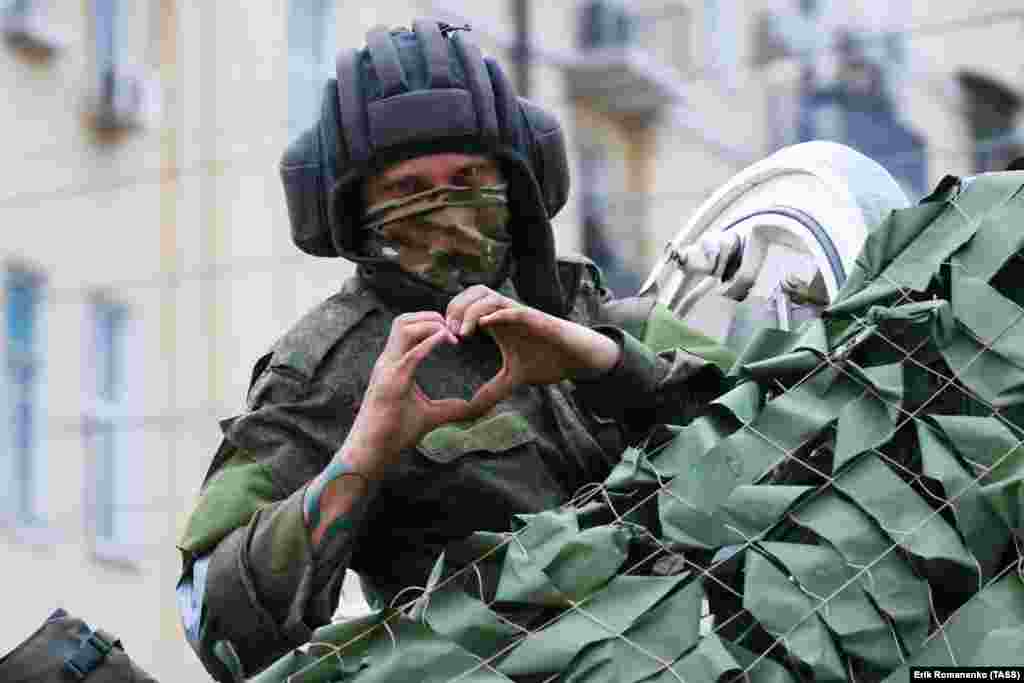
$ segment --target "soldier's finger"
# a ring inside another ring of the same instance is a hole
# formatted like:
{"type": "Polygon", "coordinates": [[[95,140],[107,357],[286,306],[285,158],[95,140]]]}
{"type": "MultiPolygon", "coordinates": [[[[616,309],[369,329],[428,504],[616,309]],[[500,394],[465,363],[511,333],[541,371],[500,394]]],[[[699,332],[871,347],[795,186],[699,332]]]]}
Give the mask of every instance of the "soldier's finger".
{"type": "Polygon", "coordinates": [[[502,327],[519,335],[525,334],[535,341],[543,340],[561,347],[567,342],[565,329],[569,323],[538,310],[521,305],[511,307],[498,310],[481,317],[478,322],[479,327],[497,337],[501,336],[502,327]]]}
{"type": "Polygon", "coordinates": [[[484,413],[478,407],[462,399],[447,398],[449,399],[424,399],[427,409],[428,419],[432,428],[445,424],[458,421],[463,421],[480,417],[484,413]]]}
{"type": "Polygon", "coordinates": [[[459,332],[462,337],[472,334],[476,329],[478,320],[482,317],[500,310],[519,306],[518,304],[495,292],[491,292],[491,294],[475,301],[465,310],[459,332]]]}
{"type": "Polygon", "coordinates": [[[446,312],[446,317],[449,328],[452,332],[458,333],[461,329],[466,309],[476,301],[486,297],[494,293],[491,289],[483,285],[473,285],[458,294],[449,302],[446,312]]]}
{"type": "Polygon", "coordinates": [[[505,398],[510,395],[519,383],[513,374],[504,366],[495,376],[475,392],[469,403],[474,414],[481,415],[488,411],[505,398]]]}
{"type": "Polygon", "coordinates": [[[387,350],[398,349],[397,353],[403,353],[408,348],[408,344],[402,341],[409,335],[406,331],[410,326],[427,322],[444,323],[444,318],[439,313],[432,311],[421,311],[401,314],[392,321],[386,346],[387,350]]]}
{"type": "Polygon", "coordinates": [[[411,324],[428,321],[433,321],[443,323],[445,318],[439,313],[435,311],[419,311],[417,312],[403,313],[395,318],[392,322],[391,330],[393,333],[396,329],[400,329],[411,324]]]}
{"type": "Polygon", "coordinates": [[[400,359],[413,348],[424,340],[442,330],[447,330],[442,320],[422,320],[422,321],[406,323],[392,332],[387,345],[386,352],[390,357],[400,359]]]}
{"type": "Polygon", "coordinates": [[[482,327],[486,327],[497,324],[501,324],[524,323],[529,321],[529,309],[523,306],[513,306],[515,307],[501,308],[493,311],[481,316],[478,320],[478,324],[482,327]]]}
{"type": "Polygon", "coordinates": [[[422,360],[428,356],[437,345],[443,342],[457,343],[457,339],[444,324],[428,323],[434,326],[432,333],[427,334],[425,338],[421,337],[417,344],[404,353],[400,362],[406,372],[413,372],[422,360]]]}

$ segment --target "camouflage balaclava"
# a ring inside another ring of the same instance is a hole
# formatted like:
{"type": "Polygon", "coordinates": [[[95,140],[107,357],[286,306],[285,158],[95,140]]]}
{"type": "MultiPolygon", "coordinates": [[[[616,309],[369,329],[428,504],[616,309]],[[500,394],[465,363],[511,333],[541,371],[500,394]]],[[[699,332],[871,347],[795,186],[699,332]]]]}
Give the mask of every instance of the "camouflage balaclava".
{"type": "Polygon", "coordinates": [[[505,185],[481,187],[441,186],[411,195],[377,203],[367,208],[362,225],[369,235],[364,244],[367,255],[385,259],[399,265],[405,272],[451,296],[476,283],[496,288],[507,277],[510,242],[507,226],[509,214],[505,185]]]}

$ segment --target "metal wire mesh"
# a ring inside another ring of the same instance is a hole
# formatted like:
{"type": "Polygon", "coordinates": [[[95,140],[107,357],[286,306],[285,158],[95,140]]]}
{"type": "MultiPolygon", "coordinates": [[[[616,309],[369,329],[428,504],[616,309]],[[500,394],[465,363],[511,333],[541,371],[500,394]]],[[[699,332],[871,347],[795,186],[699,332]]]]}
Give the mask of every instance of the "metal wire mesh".
{"type": "MultiPolygon", "coordinates": [[[[989,414],[1013,433],[1015,441],[1007,451],[994,457],[990,464],[974,462],[970,486],[948,495],[939,494],[925,483],[925,474],[880,446],[871,446],[863,452],[877,457],[930,502],[931,512],[909,528],[882,528],[891,541],[886,551],[869,563],[857,567],[847,561],[851,576],[829,594],[817,595],[800,585],[800,589],[814,605],[784,632],[771,634],[771,643],[756,654],[753,660],[728,680],[746,679],[764,659],[771,657],[784,662],[791,651],[790,640],[807,620],[817,618],[828,611],[831,603],[848,588],[870,580],[872,569],[891,554],[901,554],[909,539],[928,532],[928,523],[954,508],[966,493],[981,486],[986,477],[1024,446],[1024,428],[1007,418],[998,407],[978,396],[961,380],[969,369],[1009,332],[1024,321],[1024,309],[1018,309],[1017,315],[1006,321],[998,333],[987,339],[976,339],[982,348],[958,370],[939,369],[920,360],[927,339],[909,348],[864,317],[853,316],[863,333],[851,338],[854,345],[869,337],[882,341],[897,353],[900,365],[916,367],[936,382],[935,391],[911,410],[867,383],[848,342],[821,356],[815,367],[791,384],[773,382],[771,401],[792,393],[829,371],[858,385],[863,391],[854,401],[870,397],[881,402],[896,415],[893,435],[908,425],[925,424],[927,409],[950,392],[986,406],[989,414]]],[[[502,616],[496,600],[484,604],[497,618],[515,628],[521,635],[489,657],[474,656],[478,663],[448,680],[459,681],[482,669],[501,675],[497,667],[505,655],[571,615],[580,615],[604,631],[607,640],[617,640],[658,664],[655,673],[669,676],[661,680],[689,680],[674,667],[679,660],[670,661],[631,639],[624,630],[612,626],[587,608],[593,593],[578,600],[567,600],[567,608],[544,623],[528,628],[502,616]]],[[[744,596],[735,586],[719,577],[716,570],[743,551],[759,552],[760,544],[768,539],[771,528],[753,537],[733,528],[746,539],[725,558],[704,565],[647,530],[646,534],[654,549],[638,561],[619,570],[625,575],[647,564],[656,557],[671,558],[694,575],[691,580],[711,583],[742,603],[744,596]]],[[[777,442],[750,422],[744,422],[738,431],[748,431],[777,452],[777,459],[754,480],[768,484],[781,467],[797,465],[821,480],[814,493],[786,512],[787,519],[800,520],[801,511],[813,500],[831,490],[840,489],[841,472],[829,471],[807,453],[806,443],[793,448],[777,442]]],[[[506,545],[519,544],[522,553],[529,553],[519,540],[529,526],[508,535],[504,543],[434,586],[416,588],[417,597],[391,606],[396,610],[376,627],[342,643],[319,643],[315,647],[328,649],[323,658],[343,656],[347,648],[381,628],[386,629],[397,651],[401,638],[392,631],[388,622],[418,610],[420,616],[429,611],[430,597],[450,583],[475,572],[483,590],[478,564],[506,545]]],[[[597,483],[586,487],[564,505],[566,509],[578,509],[596,501],[605,504],[617,524],[630,525],[629,515],[657,497],[670,496],[682,504],[694,506],[672,489],[667,479],[645,496],[626,504],[619,502],[605,484],[597,483]]],[[[941,639],[954,665],[959,663],[945,631],[955,613],[938,605],[934,587],[929,587],[930,632],[922,646],[941,639]]],[[[1012,537],[1016,558],[1003,562],[997,572],[983,583],[981,569],[975,595],[1015,571],[1024,572],[1024,551],[1017,537],[1012,537]]],[[[711,619],[701,636],[723,635],[735,621],[754,616],[745,606],[723,618],[708,609],[705,599],[705,620],[711,619]]],[[[880,277],[900,293],[893,306],[921,300],[921,293],[883,273],[880,277]]],[[[999,203],[984,215],[970,216],[952,198],[951,205],[974,225],[1003,207],[999,203]]],[[[904,666],[912,653],[901,647],[900,656],[904,666]]],[[[557,680],[563,675],[561,671],[542,679],[546,682],[557,680]]],[[[962,264],[947,260],[942,266],[963,268],[962,264]]]]}

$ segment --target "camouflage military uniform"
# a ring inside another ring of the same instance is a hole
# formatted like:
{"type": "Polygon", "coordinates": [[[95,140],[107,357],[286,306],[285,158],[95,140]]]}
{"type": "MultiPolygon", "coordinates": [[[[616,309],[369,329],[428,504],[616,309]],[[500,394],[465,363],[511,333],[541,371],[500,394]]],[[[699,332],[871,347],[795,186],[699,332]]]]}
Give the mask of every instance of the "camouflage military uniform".
{"type": "MultiPolygon", "coordinates": [[[[352,426],[373,366],[386,341],[393,318],[410,307],[399,290],[374,290],[358,277],[302,319],[256,364],[245,413],[223,422],[224,440],[214,459],[180,545],[188,578],[195,560],[206,555],[202,623],[192,642],[207,668],[221,679],[226,674],[210,651],[216,641],[230,640],[250,675],[309,638],[312,629],[327,622],[335,610],[346,567],[359,572],[371,597],[387,602],[404,587],[423,584],[439,553],[477,530],[509,531],[515,514],[536,512],[565,503],[581,486],[604,479],[626,445],[658,422],[685,422],[721,388],[720,366],[728,362],[727,352],[688,330],[662,307],[641,299],[610,301],[596,268],[583,260],[559,260],[559,269],[573,303],[570,318],[615,338],[622,348],[621,362],[605,376],[593,381],[544,386],[522,386],[477,422],[437,427],[402,457],[400,463],[352,514],[350,531],[336,535],[315,553],[303,520],[302,498],[306,485],[327,465],[352,426]]],[[[429,396],[465,396],[496,373],[501,361],[497,346],[482,334],[454,346],[441,345],[421,366],[416,378],[429,396]]]]}

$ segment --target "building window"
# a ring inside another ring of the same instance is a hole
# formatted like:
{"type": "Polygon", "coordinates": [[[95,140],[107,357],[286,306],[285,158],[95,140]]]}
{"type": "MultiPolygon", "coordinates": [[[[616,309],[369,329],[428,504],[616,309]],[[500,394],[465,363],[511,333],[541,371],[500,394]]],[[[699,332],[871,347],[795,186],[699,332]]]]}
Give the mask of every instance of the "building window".
{"type": "Polygon", "coordinates": [[[126,42],[126,19],[120,0],[93,0],[94,22],[94,56],[95,76],[99,94],[99,101],[111,108],[118,96],[125,97],[119,92],[124,86],[119,80],[126,64],[125,46],[126,42]]]}
{"type": "Polygon", "coordinates": [[[866,47],[873,41],[849,31],[841,31],[838,35],[838,72],[833,82],[821,82],[809,64],[804,68],[797,128],[799,140],[828,139],[851,146],[884,166],[902,186],[908,195],[920,197],[925,192],[926,174],[926,144],[924,139],[901,119],[893,90],[893,70],[899,66],[895,61],[902,44],[895,40],[880,41],[874,36],[874,42],[886,45],[892,52],[877,56],[870,54],[866,47]]]}
{"type": "Polygon", "coordinates": [[[623,233],[638,235],[640,219],[633,198],[623,191],[624,183],[613,182],[614,168],[603,145],[596,144],[584,146],[579,153],[581,192],[582,246],[583,252],[598,265],[602,272],[607,286],[618,296],[630,296],[636,293],[643,283],[628,254],[623,253],[623,233]]]}
{"type": "Polygon", "coordinates": [[[153,124],[159,108],[159,92],[153,83],[144,77],[144,70],[137,58],[142,56],[151,37],[149,32],[140,29],[152,20],[150,3],[129,3],[122,0],[92,0],[93,60],[93,85],[88,100],[91,125],[99,131],[110,133],[126,131],[153,124]]]}
{"type": "Polygon", "coordinates": [[[138,408],[132,389],[137,385],[138,369],[132,367],[132,351],[138,340],[128,307],[97,294],[91,300],[87,322],[87,389],[85,435],[90,462],[91,498],[88,506],[95,551],[100,555],[112,559],[133,559],[142,538],[140,520],[145,517],[145,504],[143,470],[144,455],[138,446],[141,423],[136,419],[138,408]]]}
{"type": "Polygon", "coordinates": [[[3,480],[7,489],[4,498],[5,515],[18,527],[40,527],[45,525],[46,484],[47,480],[44,435],[45,422],[44,399],[44,369],[43,358],[44,340],[42,320],[43,296],[43,279],[39,274],[17,268],[10,268],[6,274],[5,289],[5,308],[6,340],[5,344],[6,386],[5,396],[6,418],[2,427],[6,443],[0,455],[4,460],[3,480]]]}
{"type": "Polygon", "coordinates": [[[288,135],[293,139],[314,124],[318,118],[323,88],[328,78],[334,74],[335,64],[336,20],[333,0],[292,0],[289,4],[288,27],[288,53],[289,73],[288,96],[288,135]]]}
{"type": "Polygon", "coordinates": [[[814,0],[792,0],[788,10],[769,11],[758,26],[756,54],[761,65],[786,56],[799,64],[800,78],[782,77],[778,83],[772,83],[767,95],[768,137],[772,149],[799,142],[819,139],[832,140],[852,147],[882,164],[910,196],[921,196],[926,188],[926,139],[901,115],[907,108],[900,103],[906,89],[906,68],[909,57],[905,34],[895,27],[905,25],[904,10],[897,5],[871,1],[869,16],[876,29],[850,29],[849,3],[814,0]]]}
{"type": "Polygon", "coordinates": [[[12,0],[6,4],[5,13],[8,16],[26,16],[32,13],[36,3],[32,0],[12,0]]]}
{"type": "Polygon", "coordinates": [[[96,76],[101,82],[112,74],[121,60],[118,59],[118,51],[119,41],[123,41],[124,37],[118,0],[94,0],[95,62],[97,71],[96,76]]]}
{"type": "Polygon", "coordinates": [[[634,17],[622,2],[611,0],[590,0],[581,5],[577,41],[581,49],[622,48],[629,46],[634,39],[634,17]]]}

